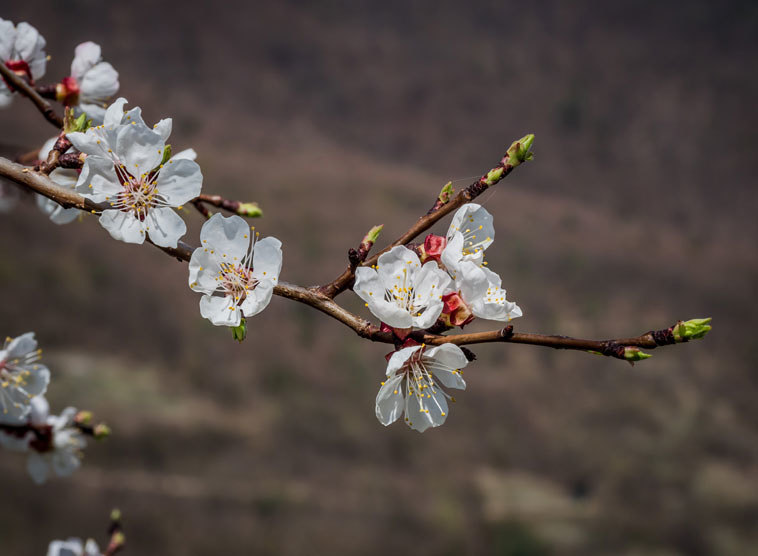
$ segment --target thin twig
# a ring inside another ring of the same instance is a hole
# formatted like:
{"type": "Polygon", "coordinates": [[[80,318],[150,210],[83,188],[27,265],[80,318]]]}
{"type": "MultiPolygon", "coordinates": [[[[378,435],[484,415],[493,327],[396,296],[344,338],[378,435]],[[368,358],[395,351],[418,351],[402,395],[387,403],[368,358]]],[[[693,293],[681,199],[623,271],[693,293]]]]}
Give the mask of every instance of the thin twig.
{"type": "Polygon", "coordinates": [[[4,63],[0,63],[0,73],[8,85],[11,90],[17,91],[31,100],[47,120],[58,129],[63,128],[63,121],[61,117],[57,115],[48,101],[43,98],[21,77],[7,67],[4,63]]]}

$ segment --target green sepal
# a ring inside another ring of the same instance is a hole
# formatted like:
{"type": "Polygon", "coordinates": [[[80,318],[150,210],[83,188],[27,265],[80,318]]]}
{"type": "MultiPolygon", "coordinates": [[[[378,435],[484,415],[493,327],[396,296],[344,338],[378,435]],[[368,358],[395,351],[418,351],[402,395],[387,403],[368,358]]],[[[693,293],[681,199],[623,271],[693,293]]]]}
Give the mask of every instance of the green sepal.
{"type": "Polygon", "coordinates": [[[250,202],[248,203],[240,203],[239,207],[237,210],[237,214],[241,216],[248,217],[262,217],[263,213],[261,209],[257,203],[250,202]]]}
{"type": "Polygon", "coordinates": [[[246,337],[246,318],[242,317],[239,325],[235,327],[232,327],[232,331],[233,339],[241,343],[246,337]]]}

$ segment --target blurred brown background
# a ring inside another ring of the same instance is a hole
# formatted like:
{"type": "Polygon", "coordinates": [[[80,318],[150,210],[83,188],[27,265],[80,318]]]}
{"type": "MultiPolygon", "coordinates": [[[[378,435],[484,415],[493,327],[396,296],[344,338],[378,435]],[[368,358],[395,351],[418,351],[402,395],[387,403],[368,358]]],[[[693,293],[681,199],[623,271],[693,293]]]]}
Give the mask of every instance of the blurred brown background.
{"type": "MultiPolygon", "coordinates": [[[[199,316],[197,295],[187,288],[187,268],[154,250],[114,242],[92,217],[59,229],[28,203],[0,219],[0,334],[36,331],[54,375],[48,394],[55,411],[69,404],[94,409],[116,432],[108,443],[89,447],[83,468],[71,478],[36,488],[26,474],[24,456],[0,454],[0,554],[40,555],[54,537],[95,536],[102,544],[110,507],[124,512],[130,554],[271,554],[746,555],[758,552],[758,359],[754,345],[758,269],[755,176],[758,9],[754,2],[326,2],[192,2],[160,4],[139,0],[120,4],[85,1],[5,4],[1,17],[32,22],[45,35],[52,57],[45,83],[66,76],[76,43],[94,39],[121,74],[122,94],[144,110],[148,123],[172,115],[174,148],[196,148],[208,191],[260,202],[266,215],[257,228],[284,241],[283,279],[301,284],[326,283],[345,267],[346,253],[372,224],[384,222],[386,239],[395,237],[426,209],[446,180],[461,188],[495,163],[513,139],[534,132],[536,157],[480,199],[495,216],[497,239],[487,258],[526,315],[515,323],[518,330],[595,337],[629,336],[691,317],[713,316],[715,329],[704,342],[656,350],[653,358],[633,368],[619,361],[525,346],[481,346],[467,376],[469,384],[444,427],[420,435],[399,424],[384,429],[372,411],[388,346],[370,344],[311,309],[278,298],[250,324],[249,339],[240,346],[199,316]]],[[[4,155],[40,146],[53,130],[29,103],[20,99],[0,115],[4,155]]],[[[188,212],[188,241],[196,243],[202,219],[188,212]]],[[[338,299],[368,317],[351,293],[338,299]]]]}

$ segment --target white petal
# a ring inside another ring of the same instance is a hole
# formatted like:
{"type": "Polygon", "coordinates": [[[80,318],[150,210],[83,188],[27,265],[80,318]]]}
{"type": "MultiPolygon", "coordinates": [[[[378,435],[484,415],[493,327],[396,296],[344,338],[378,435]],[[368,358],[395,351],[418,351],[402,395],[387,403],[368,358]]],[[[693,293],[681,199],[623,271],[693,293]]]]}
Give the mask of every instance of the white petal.
{"type": "Polygon", "coordinates": [[[27,462],[27,468],[28,472],[36,484],[43,484],[47,479],[49,471],[49,467],[45,458],[36,452],[31,452],[28,457],[27,462]]]}
{"type": "Polygon", "coordinates": [[[129,243],[142,244],[145,239],[145,223],[136,218],[132,212],[124,212],[117,210],[105,210],[98,221],[111,235],[115,239],[129,243]]]}
{"type": "Polygon", "coordinates": [[[414,315],[412,318],[412,326],[423,329],[428,328],[433,325],[441,314],[445,304],[439,300],[432,300],[427,303],[425,308],[420,313],[420,315],[414,315]]]}
{"type": "MultiPolygon", "coordinates": [[[[74,147],[80,151],[89,155],[95,155],[99,157],[107,157],[107,147],[103,148],[101,136],[97,133],[95,129],[91,129],[86,132],[71,132],[66,135],[74,147]]],[[[39,157],[44,160],[41,149],[39,157]]]]}
{"type": "MultiPolygon", "coordinates": [[[[29,432],[20,437],[16,435],[0,430],[0,447],[6,450],[19,453],[27,453],[30,449],[29,444],[34,438],[34,434],[29,432]]],[[[7,416],[0,414],[0,422],[14,425],[26,423],[26,418],[10,419],[7,416]]]]}
{"type": "Polygon", "coordinates": [[[154,131],[159,134],[162,138],[165,143],[168,139],[172,130],[172,118],[167,118],[161,120],[153,126],[154,131]]]}
{"type": "Polygon", "coordinates": [[[280,273],[282,265],[282,257],[281,242],[277,239],[273,237],[267,237],[256,242],[254,246],[253,259],[253,276],[260,280],[269,280],[276,281],[280,273]]]}
{"type": "Polygon", "coordinates": [[[85,544],[83,556],[100,556],[100,550],[96,542],[92,539],[88,539],[85,544]]]}
{"type": "Polygon", "coordinates": [[[423,432],[433,425],[430,415],[424,411],[416,396],[406,392],[405,403],[405,414],[406,424],[413,429],[418,431],[423,432]]]}
{"type": "Polygon", "coordinates": [[[176,247],[178,241],[186,232],[187,228],[183,220],[173,209],[165,207],[149,209],[145,222],[146,224],[146,230],[151,240],[157,245],[161,247],[176,247]]]}
{"type": "Polygon", "coordinates": [[[404,400],[401,383],[404,377],[403,375],[396,375],[387,379],[380,388],[376,398],[375,413],[379,422],[386,426],[397,420],[403,412],[404,400]]]}
{"type": "Polygon", "coordinates": [[[189,148],[181,151],[173,155],[172,154],[172,159],[177,160],[181,159],[196,160],[197,154],[195,150],[191,148],[189,148]]]}
{"type": "Polygon", "coordinates": [[[104,127],[108,129],[112,129],[120,125],[124,116],[124,105],[128,102],[124,97],[120,97],[107,108],[103,122],[104,127]]]}
{"type": "Polygon", "coordinates": [[[115,200],[119,193],[123,192],[123,188],[116,175],[112,161],[98,156],[88,156],[85,160],[84,166],[76,184],[76,192],[85,197],[95,202],[103,202],[107,200],[115,200]]]}
{"type": "Polygon", "coordinates": [[[209,320],[216,326],[229,326],[234,327],[239,326],[241,318],[241,312],[238,306],[236,306],[232,296],[223,297],[206,295],[201,298],[200,303],[200,307],[201,315],[209,320]]]}
{"type": "Polygon", "coordinates": [[[148,173],[157,167],[161,161],[164,146],[164,142],[160,136],[143,125],[135,124],[133,125],[125,125],[117,130],[114,150],[129,172],[137,178],[148,173]]]}
{"type": "Polygon", "coordinates": [[[4,62],[10,59],[15,46],[16,34],[16,30],[14,24],[10,21],[0,18],[0,61],[4,62]]]}
{"type": "Polygon", "coordinates": [[[101,62],[96,65],[85,74],[80,82],[80,94],[81,102],[105,104],[109,99],[117,93],[119,89],[119,75],[109,62],[101,62]]]}
{"type": "MultiPolygon", "coordinates": [[[[50,381],[50,372],[47,367],[38,363],[23,366],[29,373],[22,386],[18,387],[29,397],[43,395],[46,391],[50,381]]],[[[30,403],[28,399],[26,403],[30,403]]]]}
{"type": "Polygon", "coordinates": [[[215,251],[220,260],[233,262],[235,257],[241,261],[246,255],[250,245],[250,238],[252,234],[249,226],[244,219],[235,215],[226,218],[220,213],[216,213],[203,224],[200,235],[201,246],[215,251]]]}
{"type": "Polygon", "coordinates": [[[240,306],[242,313],[247,317],[252,317],[264,310],[270,302],[273,292],[274,284],[270,281],[264,281],[259,283],[255,289],[249,292],[247,296],[240,306]]]}
{"type": "Polygon", "coordinates": [[[64,449],[59,450],[55,450],[51,457],[52,468],[57,475],[61,477],[65,477],[70,475],[81,466],[81,461],[76,452],[64,449]]]}
{"type": "Polygon", "coordinates": [[[46,65],[46,55],[44,48],[46,44],[45,40],[34,27],[26,22],[20,22],[16,28],[15,53],[14,58],[25,60],[28,63],[33,80],[39,79],[44,76],[46,65]]]}
{"type": "Polygon", "coordinates": [[[13,93],[10,91],[2,80],[0,80],[0,108],[4,108],[8,106],[12,103],[13,99],[13,93]]]}
{"type": "Polygon", "coordinates": [[[209,294],[213,293],[218,288],[218,282],[216,279],[220,271],[220,264],[219,257],[214,253],[212,254],[208,248],[201,247],[194,250],[189,263],[189,285],[192,290],[209,294]]]}
{"type": "Polygon", "coordinates": [[[91,41],[87,41],[78,45],[75,49],[75,55],[71,65],[71,74],[76,80],[80,82],[85,73],[101,60],[101,49],[99,45],[91,41]]]}
{"type": "Polygon", "coordinates": [[[485,269],[473,262],[464,260],[460,262],[456,279],[456,289],[460,291],[463,299],[469,305],[485,295],[490,285],[485,269]]]}
{"type": "Polygon", "coordinates": [[[49,414],[49,404],[44,396],[38,395],[30,400],[31,411],[29,416],[30,422],[36,425],[44,425],[49,414]]]}
{"type": "Polygon", "coordinates": [[[396,373],[402,368],[405,363],[414,353],[422,348],[422,346],[418,345],[416,346],[412,346],[401,349],[393,353],[388,362],[388,365],[386,371],[386,375],[389,377],[396,373]]]}
{"type": "Polygon", "coordinates": [[[6,359],[11,359],[20,358],[36,350],[38,345],[35,336],[34,332],[27,332],[11,340],[5,348],[5,355],[6,359]]]}
{"type": "Polygon", "coordinates": [[[92,120],[92,125],[99,125],[103,122],[106,110],[104,105],[88,103],[80,100],[80,104],[74,108],[74,113],[75,117],[79,117],[82,113],[86,114],[87,118],[92,120]]]}
{"type": "Polygon", "coordinates": [[[199,195],[202,187],[203,177],[199,165],[192,160],[184,159],[175,160],[171,158],[159,172],[156,183],[159,194],[163,196],[171,206],[180,206],[199,195]]]}
{"type": "Polygon", "coordinates": [[[417,255],[412,251],[403,246],[395,246],[389,251],[383,254],[378,258],[377,265],[377,272],[381,281],[387,289],[391,290],[393,286],[403,287],[406,282],[412,282],[412,277],[421,266],[417,255]]]}
{"type": "Polygon", "coordinates": [[[387,301],[384,299],[385,291],[385,286],[381,281],[376,271],[367,267],[358,267],[355,272],[356,278],[354,286],[354,290],[367,304],[370,311],[383,322],[393,327],[400,328],[409,328],[412,324],[412,318],[409,312],[399,306],[393,301],[387,301]]]}

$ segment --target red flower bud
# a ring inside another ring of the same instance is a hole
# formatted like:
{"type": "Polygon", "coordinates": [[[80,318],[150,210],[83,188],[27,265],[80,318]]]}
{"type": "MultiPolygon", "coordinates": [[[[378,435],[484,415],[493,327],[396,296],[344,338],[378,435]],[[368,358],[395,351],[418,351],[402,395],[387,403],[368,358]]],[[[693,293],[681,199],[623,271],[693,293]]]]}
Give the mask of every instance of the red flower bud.
{"type": "Polygon", "coordinates": [[[463,327],[474,319],[474,315],[458,293],[454,292],[446,294],[441,298],[444,304],[443,309],[440,319],[448,326],[458,326],[463,327]]]}
{"type": "Polygon", "coordinates": [[[440,262],[440,258],[443,251],[447,244],[447,240],[445,237],[432,234],[429,234],[425,239],[422,251],[421,261],[425,262],[429,260],[440,262]]]}
{"type": "Polygon", "coordinates": [[[80,90],[78,83],[74,77],[69,76],[62,79],[61,82],[56,85],[56,100],[57,100],[67,106],[76,105],[78,102],[80,90]]]}

